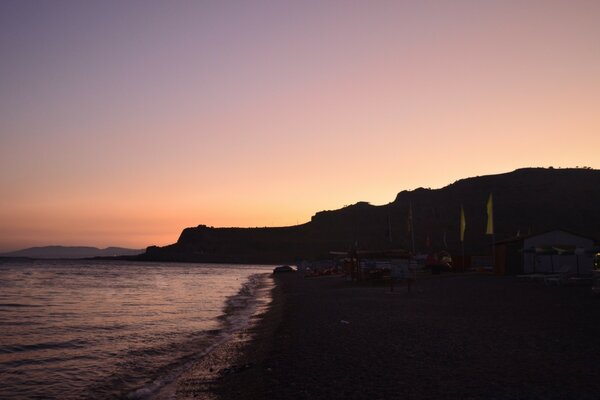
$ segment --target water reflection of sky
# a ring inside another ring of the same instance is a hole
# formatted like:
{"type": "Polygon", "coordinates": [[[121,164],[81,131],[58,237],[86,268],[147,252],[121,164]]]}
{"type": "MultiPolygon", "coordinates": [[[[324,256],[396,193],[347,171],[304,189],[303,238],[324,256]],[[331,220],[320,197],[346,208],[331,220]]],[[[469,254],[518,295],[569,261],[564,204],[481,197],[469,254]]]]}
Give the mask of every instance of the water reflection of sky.
{"type": "Polygon", "coordinates": [[[247,266],[242,267],[184,264],[132,264],[97,262],[45,262],[25,264],[0,264],[0,323],[3,331],[0,346],[0,370],[5,390],[16,390],[11,395],[26,389],[47,391],[44,382],[52,382],[53,388],[60,381],[69,393],[112,374],[125,374],[132,380],[140,379],[143,373],[151,374],[157,366],[200,349],[211,340],[204,332],[219,329],[220,323],[217,318],[223,311],[225,299],[237,293],[241,285],[251,274],[270,271],[270,267],[247,266]],[[130,368],[138,371],[134,377],[128,375],[130,368]]]}

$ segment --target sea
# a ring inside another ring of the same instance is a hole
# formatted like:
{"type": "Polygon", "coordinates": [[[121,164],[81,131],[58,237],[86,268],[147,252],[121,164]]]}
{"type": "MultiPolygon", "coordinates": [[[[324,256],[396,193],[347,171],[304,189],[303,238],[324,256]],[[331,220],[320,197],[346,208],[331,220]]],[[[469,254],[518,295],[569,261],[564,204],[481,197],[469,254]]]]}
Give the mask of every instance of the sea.
{"type": "Polygon", "coordinates": [[[85,260],[0,260],[0,399],[153,399],[190,367],[214,348],[251,323],[252,316],[264,311],[270,305],[273,282],[271,276],[272,266],[180,263],[149,263],[85,260]]]}

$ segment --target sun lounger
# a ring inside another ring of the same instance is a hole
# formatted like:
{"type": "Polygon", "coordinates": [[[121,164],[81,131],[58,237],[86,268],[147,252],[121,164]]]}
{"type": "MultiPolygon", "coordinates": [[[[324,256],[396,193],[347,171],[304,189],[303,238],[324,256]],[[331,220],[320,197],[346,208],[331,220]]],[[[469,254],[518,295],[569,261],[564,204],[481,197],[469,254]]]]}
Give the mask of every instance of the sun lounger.
{"type": "Polygon", "coordinates": [[[517,275],[517,278],[520,280],[540,280],[544,279],[547,275],[548,274],[534,273],[532,274],[527,274],[517,275]]]}
{"type": "Polygon", "coordinates": [[[562,284],[562,280],[560,275],[554,274],[552,275],[548,275],[543,278],[544,283],[547,287],[552,285],[561,286],[562,284]]]}
{"type": "Polygon", "coordinates": [[[558,286],[562,286],[568,283],[570,279],[575,278],[576,278],[576,274],[571,272],[566,272],[568,273],[546,275],[548,276],[544,277],[544,282],[547,286],[554,285],[558,286]]]}

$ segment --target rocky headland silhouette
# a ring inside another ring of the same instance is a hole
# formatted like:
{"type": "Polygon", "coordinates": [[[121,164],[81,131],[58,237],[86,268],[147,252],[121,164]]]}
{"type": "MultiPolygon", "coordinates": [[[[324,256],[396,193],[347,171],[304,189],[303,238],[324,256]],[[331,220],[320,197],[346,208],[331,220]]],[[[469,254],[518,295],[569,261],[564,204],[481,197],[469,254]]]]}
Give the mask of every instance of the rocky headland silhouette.
{"type": "Polygon", "coordinates": [[[414,237],[414,250],[418,252],[446,250],[454,255],[462,252],[459,233],[460,207],[464,207],[466,219],[465,250],[468,255],[489,254],[492,237],[486,234],[486,204],[489,194],[493,192],[495,236],[497,241],[559,228],[594,238],[600,238],[600,172],[586,167],[565,169],[547,168],[524,168],[507,173],[462,179],[440,189],[419,188],[415,190],[399,192],[394,201],[378,207],[362,201],[340,209],[317,212],[308,223],[286,227],[242,228],[216,228],[203,225],[184,229],[176,243],[163,247],[149,246],[144,253],[134,258],[140,260],[201,262],[254,263],[276,263],[331,258],[330,251],[346,251],[355,248],[373,250],[402,249],[412,250],[414,237]],[[412,233],[409,227],[409,211],[412,207],[412,233]]]}

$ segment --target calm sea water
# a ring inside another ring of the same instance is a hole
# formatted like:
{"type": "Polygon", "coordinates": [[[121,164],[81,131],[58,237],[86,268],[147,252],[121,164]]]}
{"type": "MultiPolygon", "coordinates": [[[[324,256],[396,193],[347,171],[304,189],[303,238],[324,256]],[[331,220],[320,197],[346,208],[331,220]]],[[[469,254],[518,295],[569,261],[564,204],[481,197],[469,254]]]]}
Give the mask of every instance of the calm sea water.
{"type": "Polygon", "coordinates": [[[205,264],[135,263],[105,261],[0,261],[0,399],[101,399],[130,398],[151,399],[154,394],[231,333],[247,324],[251,315],[270,301],[271,267],[205,264]]]}

